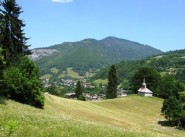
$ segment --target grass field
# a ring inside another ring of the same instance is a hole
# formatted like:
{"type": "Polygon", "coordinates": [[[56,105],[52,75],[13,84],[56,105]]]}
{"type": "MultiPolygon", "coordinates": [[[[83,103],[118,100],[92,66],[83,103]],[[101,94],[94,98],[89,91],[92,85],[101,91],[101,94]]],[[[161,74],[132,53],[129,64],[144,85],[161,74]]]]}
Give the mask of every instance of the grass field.
{"type": "Polygon", "coordinates": [[[50,74],[46,74],[42,76],[41,75],[41,79],[49,79],[53,76],[50,74]]]}
{"type": "Polygon", "coordinates": [[[92,82],[97,85],[102,84],[104,85],[108,83],[108,80],[107,79],[103,80],[105,79],[98,79],[92,82]]]}
{"type": "Polygon", "coordinates": [[[73,78],[75,78],[79,79],[80,78],[79,74],[72,70],[74,69],[72,67],[68,67],[67,70],[67,75],[73,78]]]}
{"type": "Polygon", "coordinates": [[[44,110],[36,109],[27,105],[23,105],[10,100],[6,101],[6,104],[0,104],[0,136],[31,137],[149,137],[151,136],[156,137],[156,136],[160,137],[167,136],[182,137],[185,135],[185,131],[178,130],[173,127],[162,126],[157,123],[161,122],[161,124],[165,120],[161,114],[160,115],[160,111],[162,104],[162,100],[154,97],[150,98],[146,98],[137,96],[136,95],[123,98],[119,98],[112,100],[107,100],[100,102],[84,102],[80,101],[61,98],[47,94],[45,96],[46,101],[44,110]]]}
{"type": "Polygon", "coordinates": [[[52,73],[56,73],[56,75],[59,71],[60,70],[56,68],[52,68],[50,70],[52,73]]]}

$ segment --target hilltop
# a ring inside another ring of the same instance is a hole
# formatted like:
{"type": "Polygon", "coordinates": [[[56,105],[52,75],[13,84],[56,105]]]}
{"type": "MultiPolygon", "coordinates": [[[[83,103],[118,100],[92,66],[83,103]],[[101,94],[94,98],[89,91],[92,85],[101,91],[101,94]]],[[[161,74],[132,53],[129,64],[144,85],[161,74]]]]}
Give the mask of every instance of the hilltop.
{"type": "Polygon", "coordinates": [[[84,102],[76,100],[72,100],[58,97],[52,95],[46,94],[45,97],[45,109],[43,110],[38,109],[12,101],[10,100],[6,101],[6,105],[0,103],[0,118],[0,135],[4,136],[11,132],[11,136],[33,136],[37,137],[42,136],[53,136],[57,137],[62,136],[66,136],[87,137],[85,136],[94,137],[94,136],[99,137],[105,136],[110,137],[120,136],[128,137],[146,137],[157,136],[161,137],[163,136],[170,137],[168,136],[184,137],[184,131],[179,130],[172,127],[163,126],[160,124],[165,123],[164,118],[160,113],[161,106],[163,100],[155,97],[150,98],[146,98],[134,95],[122,98],[107,100],[100,102],[84,102]]]}
{"type": "Polygon", "coordinates": [[[41,74],[43,75],[48,74],[52,76],[55,75],[60,75],[64,76],[66,74],[67,68],[71,67],[74,72],[78,73],[78,75],[83,76],[88,72],[93,73],[97,70],[124,60],[137,60],[145,58],[149,56],[154,55],[161,53],[163,52],[150,46],[127,40],[114,37],[108,37],[101,40],[91,39],[85,39],[81,41],[73,42],[63,42],[65,43],[55,45],[45,48],[34,49],[31,58],[36,60],[36,62],[40,68],[41,70],[41,74]],[[52,69],[56,69],[55,74],[53,74],[52,69]]]}

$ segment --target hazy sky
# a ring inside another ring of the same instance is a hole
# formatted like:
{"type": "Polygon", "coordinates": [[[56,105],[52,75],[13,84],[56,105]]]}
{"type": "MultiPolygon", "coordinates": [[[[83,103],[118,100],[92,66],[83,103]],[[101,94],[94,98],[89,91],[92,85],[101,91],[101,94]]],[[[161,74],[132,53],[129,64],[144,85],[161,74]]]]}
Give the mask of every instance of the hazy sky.
{"type": "Polygon", "coordinates": [[[68,41],[72,42],[82,40],[86,38],[90,38],[101,39],[108,36],[113,36],[138,42],[143,44],[147,44],[159,49],[165,51],[180,49],[185,49],[185,0],[17,0],[17,2],[22,8],[23,12],[20,17],[25,21],[26,25],[25,30],[26,36],[31,38],[28,43],[32,45],[31,48],[51,46],[52,45],[57,44],[68,41]]]}

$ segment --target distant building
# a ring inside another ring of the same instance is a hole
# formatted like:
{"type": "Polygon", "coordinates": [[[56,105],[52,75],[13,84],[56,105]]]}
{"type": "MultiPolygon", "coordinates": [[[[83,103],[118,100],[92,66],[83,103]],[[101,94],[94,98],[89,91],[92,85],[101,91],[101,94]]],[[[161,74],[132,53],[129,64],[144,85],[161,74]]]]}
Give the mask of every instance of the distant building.
{"type": "Polygon", "coordinates": [[[121,89],[118,90],[118,96],[122,96],[123,98],[123,96],[127,96],[127,91],[121,88],[121,89]]]}
{"type": "Polygon", "coordinates": [[[69,93],[65,94],[65,97],[71,99],[75,99],[76,98],[76,94],[74,93],[69,93]]]}
{"type": "Polygon", "coordinates": [[[138,95],[145,96],[152,96],[153,92],[146,87],[145,79],[144,78],[142,85],[142,86],[138,91],[138,95]]]}

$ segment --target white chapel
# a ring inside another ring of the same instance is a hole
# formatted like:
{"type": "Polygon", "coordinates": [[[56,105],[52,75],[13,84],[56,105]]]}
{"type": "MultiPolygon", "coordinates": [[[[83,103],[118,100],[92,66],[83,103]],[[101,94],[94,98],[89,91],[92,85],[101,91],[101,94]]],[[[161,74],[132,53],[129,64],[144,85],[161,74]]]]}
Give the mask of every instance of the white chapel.
{"type": "Polygon", "coordinates": [[[152,96],[153,92],[146,87],[145,77],[142,84],[142,86],[138,91],[138,95],[145,96],[152,96]]]}

